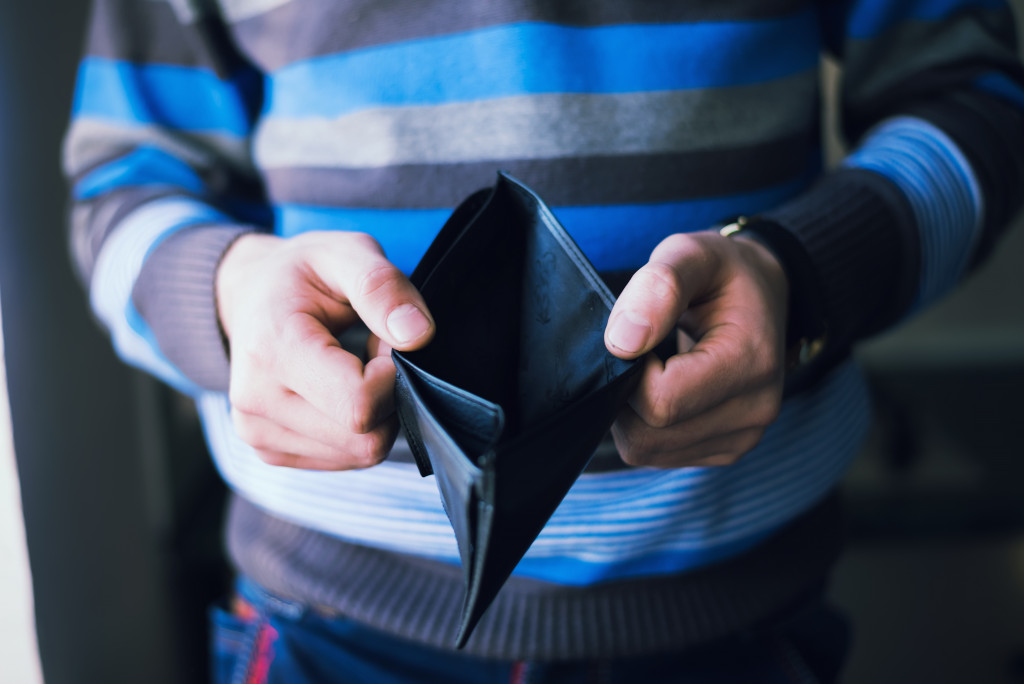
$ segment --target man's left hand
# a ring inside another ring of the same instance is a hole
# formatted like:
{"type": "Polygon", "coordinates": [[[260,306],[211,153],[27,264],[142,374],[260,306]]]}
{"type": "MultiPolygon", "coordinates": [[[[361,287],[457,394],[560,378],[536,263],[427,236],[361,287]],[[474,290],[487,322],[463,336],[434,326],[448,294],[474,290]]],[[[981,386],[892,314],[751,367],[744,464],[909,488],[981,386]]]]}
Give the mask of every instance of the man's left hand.
{"type": "Polygon", "coordinates": [[[780,411],[785,365],[785,336],[788,290],[787,278],[775,256],[761,244],[742,237],[732,238],[710,231],[670,236],[656,247],[649,262],[634,275],[614,306],[604,337],[609,352],[625,360],[647,355],[641,383],[611,430],[623,460],[632,465],[662,467],[730,465],[755,446],[780,411]],[[679,352],[663,362],[649,352],[671,333],[679,336],[679,352]]]}

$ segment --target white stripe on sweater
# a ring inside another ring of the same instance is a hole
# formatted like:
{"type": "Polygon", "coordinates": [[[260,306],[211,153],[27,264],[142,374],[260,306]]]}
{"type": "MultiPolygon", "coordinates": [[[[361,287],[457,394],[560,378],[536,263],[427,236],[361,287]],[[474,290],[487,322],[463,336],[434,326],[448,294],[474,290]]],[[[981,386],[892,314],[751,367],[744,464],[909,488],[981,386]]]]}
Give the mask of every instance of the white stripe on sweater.
{"type": "MultiPolygon", "coordinates": [[[[533,559],[571,559],[596,564],[623,563],[673,551],[697,551],[760,536],[779,527],[817,501],[835,485],[849,461],[869,421],[867,396],[859,372],[849,363],[816,390],[790,400],[760,446],[733,467],[666,470],[638,469],[581,476],[526,556],[533,559]]],[[[219,468],[227,481],[250,500],[278,516],[352,542],[454,561],[458,558],[452,530],[443,510],[433,478],[421,478],[413,464],[386,462],[369,470],[332,473],[277,468],[263,464],[233,432],[224,395],[207,394],[200,398],[200,406],[219,468]]]]}
{"type": "Polygon", "coordinates": [[[157,376],[185,393],[194,394],[199,390],[165,358],[151,341],[152,335],[132,304],[132,291],[148,253],[164,239],[178,230],[202,222],[227,221],[222,214],[195,200],[179,198],[164,198],[147,203],[128,214],[109,235],[97,260],[90,289],[92,309],[110,331],[115,349],[124,360],[157,376]]]}

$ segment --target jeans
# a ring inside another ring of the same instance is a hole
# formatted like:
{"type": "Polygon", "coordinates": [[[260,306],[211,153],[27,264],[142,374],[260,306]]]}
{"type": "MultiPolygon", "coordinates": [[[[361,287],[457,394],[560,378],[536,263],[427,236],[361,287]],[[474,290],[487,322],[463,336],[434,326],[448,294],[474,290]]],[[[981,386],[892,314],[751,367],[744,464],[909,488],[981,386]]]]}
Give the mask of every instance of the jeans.
{"type": "Polygon", "coordinates": [[[849,639],[849,628],[841,617],[818,601],[799,615],[769,629],[742,634],[701,647],[673,653],[637,657],[545,662],[489,660],[429,647],[396,638],[342,616],[327,616],[298,603],[275,597],[245,578],[239,580],[233,611],[218,606],[211,610],[214,681],[218,684],[328,684],[341,683],[396,684],[416,683],[599,684],[621,682],[649,684],[664,683],[706,684],[724,682],[767,684],[835,682],[838,677],[849,639]]]}

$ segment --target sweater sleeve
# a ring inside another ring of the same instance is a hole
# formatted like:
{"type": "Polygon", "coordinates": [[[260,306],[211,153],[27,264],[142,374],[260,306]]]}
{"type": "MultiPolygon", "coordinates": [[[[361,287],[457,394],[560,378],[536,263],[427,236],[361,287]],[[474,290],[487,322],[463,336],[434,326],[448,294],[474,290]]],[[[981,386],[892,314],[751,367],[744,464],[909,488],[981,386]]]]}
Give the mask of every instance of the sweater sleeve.
{"type": "Polygon", "coordinates": [[[993,0],[848,0],[823,4],[820,15],[826,46],[841,62],[840,112],[842,131],[853,149],[843,163],[803,194],[763,215],[795,237],[812,267],[792,286],[817,291],[815,312],[827,333],[826,360],[842,357],[853,343],[894,323],[945,294],[986,251],[1019,208],[1024,177],[1024,78],[1017,54],[1013,15],[1004,2],[993,0]]]}
{"type": "Polygon", "coordinates": [[[261,77],[235,53],[216,17],[199,12],[188,2],[99,0],[94,4],[84,55],[79,67],[71,122],[65,140],[63,165],[72,187],[71,248],[74,263],[89,292],[92,309],[109,331],[118,354],[126,361],[156,375],[187,394],[227,389],[228,362],[218,323],[213,286],[218,259],[236,237],[263,224],[261,195],[249,155],[249,137],[261,97],[261,77]]]}

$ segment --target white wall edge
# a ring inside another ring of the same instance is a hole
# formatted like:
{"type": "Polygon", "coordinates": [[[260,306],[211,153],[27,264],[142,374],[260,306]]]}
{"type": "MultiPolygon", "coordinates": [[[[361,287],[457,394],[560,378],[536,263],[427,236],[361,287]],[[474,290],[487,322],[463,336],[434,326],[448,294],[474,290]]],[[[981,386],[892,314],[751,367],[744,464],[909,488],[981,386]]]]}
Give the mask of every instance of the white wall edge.
{"type": "Polygon", "coordinates": [[[19,480],[15,457],[4,359],[2,322],[0,322],[0,604],[3,608],[0,612],[0,682],[15,682],[27,684],[39,684],[43,682],[36,635],[32,585],[22,510],[19,480]]]}

